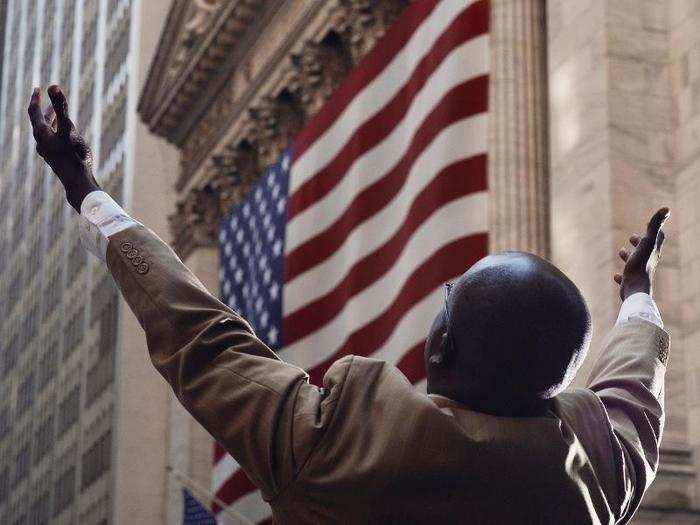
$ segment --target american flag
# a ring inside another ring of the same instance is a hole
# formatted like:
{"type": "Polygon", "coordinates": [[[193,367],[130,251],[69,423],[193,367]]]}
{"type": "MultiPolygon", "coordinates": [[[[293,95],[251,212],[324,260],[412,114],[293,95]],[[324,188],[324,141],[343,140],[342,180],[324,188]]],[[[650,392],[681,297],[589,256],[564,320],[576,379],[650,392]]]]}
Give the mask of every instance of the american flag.
{"type": "MultiPolygon", "coordinates": [[[[259,337],[288,361],[305,368],[316,385],[334,361],[346,354],[370,356],[395,363],[418,388],[424,388],[423,344],[431,322],[442,306],[442,287],[487,253],[487,127],[489,60],[489,4],[487,0],[419,0],[411,3],[370,53],[356,67],[280,158],[222,222],[219,234],[221,263],[220,280],[222,299],[251,323],[259,337]]],[[[234,460],[216,445],[213,488],[218,498],[256,523],[270,521],[270,509],[234,460]]]]}

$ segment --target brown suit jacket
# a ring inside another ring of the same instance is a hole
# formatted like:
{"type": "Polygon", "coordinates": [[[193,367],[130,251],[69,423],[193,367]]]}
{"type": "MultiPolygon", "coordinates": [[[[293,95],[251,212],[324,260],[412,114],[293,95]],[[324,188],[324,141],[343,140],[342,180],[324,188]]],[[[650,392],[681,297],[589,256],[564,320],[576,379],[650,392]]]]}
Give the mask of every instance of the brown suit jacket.
{"type": "Polygon", "coordinates": [[[304,370],[286,363],[257,338],[246,321],[210,294],[164,242],[144,226],[135,226],[110,237],[107,263],[125,298],[145,330],[152,363],[166,379],[183,405],[237,460],[271,505],[277,523],[556,523],[625,523],[630,519],[656,472],[663,421],[663,387],[668,341],[667,333],[647,321],[633,320],[614,329],[594,369],[587,389],[576,389],[555,397],[548,417],[504,418],[474,412],[455,402],[415,391],[398,369],[381,361],[351,355],[339,360],[328,370],[321,388],[309,384],[304,370]]]}

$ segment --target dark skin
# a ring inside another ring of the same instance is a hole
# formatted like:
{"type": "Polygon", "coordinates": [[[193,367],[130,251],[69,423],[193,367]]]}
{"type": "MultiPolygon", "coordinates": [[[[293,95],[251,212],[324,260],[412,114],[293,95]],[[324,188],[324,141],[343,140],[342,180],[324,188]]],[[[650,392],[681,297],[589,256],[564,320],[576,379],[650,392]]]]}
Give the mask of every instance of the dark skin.
{"type": "Polygon", "coordinates": [[[52,103],[44,113],[41,108],[41,91],[38,87],[33,91],[28,110],[38,153],[52,169],[64,187],[68,203],[79,213],[81,203],[87,194],[101,188],[93,176],[92,165],[92,153],[84,138],[78,134],[72,121],[69,116],[67,100],[60,88],[54,84],[47,90],[52,103]]]}
{"type": "MultiPolygon", "coordinates": [[[[471,375],[461,368],[464,364],[454,346],[448,343],[444,311],[440,312],[435,319],[427,338],[425,355],[429,393],[442,395],[460,402],[468,406],[473,406],[474,395],[465,384],[464,378],[471,375]]],[[[637,292],[652,293],[654,276],[665,237],[662,228],[669,215],[669,208],[661,208],[652,217],[643,236],[633,234],[629,239],[631,250],[620,250],[619,255],[625,263],[622,273],[614,275],[614,280],[620,287],[620,296],[622,300],[637,292]]],[[[478,280],[480,273],[495,269],[504,271],[519,277],[526,286],[537,273],[552,274],[552,266],[544,265],[533,256],[523,253],[514,252],[492,255],[482,260],[471,268],[465,275],[478,280]]],[[[513,400],[508,400],[508,409],[513,411],[511,415],[536,416],[546,413],[548,403],[532,399],[522,399],[522,406],[514,406],[513,400]]],[[[470,299],[478,302],[483,299],[471,295],[470,299]]],[[[514,299],[504,297],[505,303],[514,299]]],[[[498,404],[497,394],[494,398],[498,404]]],[[[498,411],[490,410],[492,414],[498,411]]]]}
{"type": "MultiPolygon", "coordinates": [[[[87,194],[100,188],[92,173],[92,153],[86,142],[77,132],[69,116],[66,98],[59,87],[54,85],[47,90],[52,103],[43,113],[41,107],[41,90],[37,87],[32,94],[28,110],[38,153],[54,171],[64,187],[68,203],[79,213],[81,203],[87,194]]],[[[620,286],[620,296],[622,300],[637,292],[652,293],[654,276],[664,240],[663,226],[669,215],[669,208],[661,208],[652,217],[643,236],[632,235],[629,240],[632,250],[620,249],[619,256],[626,263],[621,274],[615,274],[614,279],[620,286]]],[[[435,319],[426,343],[426,364],[428,380],[428,392],[442,395],[469,405],[472,394],[465,389],[464,380],[465,375],[460,368],[460,359],[455,354],[454,345],[447,345],[445,315],[441,312],[435,319]]],[[[520,275],[526,285],[533,276],[533,272],[557,278],[557,270],[528,254],[514,252],[487,257],[472,267],[467,273],[476,278],[487,269],[502,269],[520,275]]],[[[520,415],[540,415],[547,408],[539,401],[523,399],[520,407],[515,407],[520,415]]],[[[504,301],[512,300],[505,296],[504,301]]]]}

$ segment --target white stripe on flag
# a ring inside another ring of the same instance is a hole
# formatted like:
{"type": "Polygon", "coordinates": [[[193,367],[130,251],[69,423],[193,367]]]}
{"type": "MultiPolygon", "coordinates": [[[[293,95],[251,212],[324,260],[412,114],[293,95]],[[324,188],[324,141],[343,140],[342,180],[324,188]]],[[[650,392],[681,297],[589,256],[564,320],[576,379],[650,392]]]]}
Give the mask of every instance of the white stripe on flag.
{"type": "Polygon", "coordinates": [[[424,262],[430,259],[436,251],[446,244],[469,235],[485,231],[487,227],[487,192],[476,192],[451,202],[441,208],[419,227],[398,259],[388,272],[380,279],[348,301],[339,315],[316,331],[284,349],[283,358],[305,369],[309,369],[321,363],[336,351],[344,341],[337,336],[342,333],[348,336],[382,313],[394,300],[408,277],[424,262]],[[434,234],[441,231],[441,237],[434,234]]]}
{"type": "MultiPolygon", "coordinates": [[[[272,516],[270,505],[264,501],[259,490],[256,490],[238,499],[229,507],[246,517],[255,524],[272,516]]],[[[231,518],[225,518],[225,513],[221,512],[217,516],[217,523],[221,525],[240,525],[231,521],[231,518]]]]}
{"type": "MultiPolygon", "coordinates": [[[[385,175],[405,153],[409,147],[416,131],[430,114],[434,108],[452,88],[468,80],[488,73],[488,36],[483,36],[469,41],[454,50],[441,64],[412,102],[409,110],[404,118],[392,131],[389,136],[355,161],[343,178],[329,193],[316,203],[291,219],[288,224],[285,252],[288,253],[310,238],[329,227],[340,215],[358,193],[385,175]]],[[[308,178],[304,172],[305,166],[297,162],[292,165],[291,181],[308,178]]]]}
{"type": "Polygon", "coordinates": [[[322,136],[296,161],[303,176],[290,181],[290,195],[318,170],[325,166],[338,152],[358,126],[370,118],[388,102],[401,88],[410,77],[419,60],[432,48],[435,42],[449,26],[454,19],[476,0],[451,0],[440,2],[425,21],[419,26],[402,50],[397,54],[389,65],[355,97],[326,133],[322,136]]]}
{"type": "Polygon", "coordinates": [[[443,309],[444,290],[440,287],[410,309],[401,319],[396,328],[384,345],[369,357],[389,362],[396,365],[407,351],[420,342],[425,340],[435,317],[443,309]]]}

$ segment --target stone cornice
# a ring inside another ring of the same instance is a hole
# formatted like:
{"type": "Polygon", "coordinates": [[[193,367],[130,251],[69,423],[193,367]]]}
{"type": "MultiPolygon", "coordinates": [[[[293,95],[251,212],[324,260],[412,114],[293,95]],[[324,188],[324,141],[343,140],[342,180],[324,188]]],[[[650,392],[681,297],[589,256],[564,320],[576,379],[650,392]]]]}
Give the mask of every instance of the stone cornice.
{"type": "Polygon", "coordinates": [[[207,107],[221,85],[237,65],[239,60],[256,39],[270,18],[283,2],[282,0],[176,0],[171,10],[139,103],[138,110],[143,120],[152,132],[179,146],[200,115],[207,107]]]}
{"type": "MultiPolygon", "coordinates": [[[[284,2],[270,2],[255,22],[271,36],[277,31],[274,49],[269,46],[260,28],[251,36],[238,38],[235,50],[227,55],[227,62],[217,55],[211,60],[219,60],[219,64],[203,84],[185,84],[193,66],[184,69],[178,84],[167,91],[183,91],[195,100],[170,98],[144,93],[140,113],[152,130],[178,145],[181,150],[181,168],[176,187],[181,196],[174,214],[169,217],[175,251],[184,259],[198,247],[215,247],[219,221],[245,194],[258,177],[280,154],[309,118],[317,112],[354,65],[369,51],[407,4],[409,0],[335,0],[302,2],[288,0],[284,2]],[[147,101],[158,101],[160,116],[155,105],[148,106],[147,101]],[[188,107],[187,111],[178,110],[179,106],[188,107]],[[258,63],[251,69],[251,61],[258,63]]],[[[207,41],[215,43],[223,22],[213,24],[207,41]]],[[[154,68],[151,72],[151,78],[175,78],[154,68]]],[[[162,86],[152,86],[152,91],[164,93],[162,86]]],[[[223,11],[215,16],[219,21],[225,18],[223,11]]]]}

